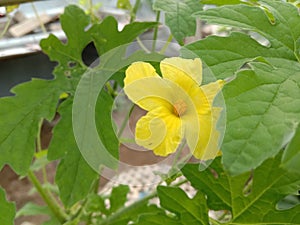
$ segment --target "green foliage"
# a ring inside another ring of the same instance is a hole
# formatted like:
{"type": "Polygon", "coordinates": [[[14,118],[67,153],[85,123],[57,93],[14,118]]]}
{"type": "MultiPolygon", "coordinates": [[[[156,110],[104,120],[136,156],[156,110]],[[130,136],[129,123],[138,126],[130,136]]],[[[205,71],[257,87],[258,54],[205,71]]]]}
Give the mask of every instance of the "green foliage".
{"type": "Polygon", "coordinates": [[[196,29],[196,20],[190,17],[192,14],[202,9],[202,7],[198,0],[186,0],[182,1],[174,0],[155,0],[154,4],[153,6],[155,10],[161,10],[165,12],[165,23],[170,27],[172,34],[179,43],[183,45],[185,37],[195,35],[196,29]]]}
{"type": "MultiPolygon", "coordinates": [[[[98,224],[122,225],[129,224],[150,225],[218,224],[300,224],[300,207],[298,198],[294,196],[300,188],[299,172],[300,108],[300,19],[298,8],[284,1],[196,0],[155,0],[153,9],[165,12],[165,21],[177,41],[183,46],[185,37],[195,35],[197,18],[219,25],[234,28],[226,37],[211,36],[180,48],[182,57],[198,56],[204,61],[204,70],[227,82],[223,89],[227,118],[226,131],[222,147],[222,158],[217,158],[208,169],[200,172],[197,164],[186,165],[181,171],[198,191],[191,199],[178,185],[172,185],[175,178],[164,178],[168,186],[158,186],[157,191],[129,205],[127,195],[131,189],[125,185],[114,186],[109,196],[98,194],[99,175],[104,165],[112,169],[117,168],[119,157],[119,142],[113,130],[114,125],[111,117],[114,97],[118,89],[112,90],[110,79],[122,84],[126,67],[133,62],[142,60],[157,63],[165,56],[153,53],[136,52],[128,57],[127,45],[148,29],[156,27],[158,22],[132,22],[119,31],[117,20],[110,16],[100,21],[86,14],[82,9],[73,5],[67,7],[59,19],[68,41],[63,42],[53,35],[41,41],[42,50],[58,64],[53,72],[55,76],[53,80],[34,79],[11,89],[15,96],[0,98],[0,169],[7,163],[19,174],[28,175],[47,204],[43,206],[27,203],[16,216],[47,214],[51,219],[43,224],[98,224]],[[48,150],[39,148],[41,121],[52,119],[56,113],[61,117],[53,130],[53,137],[48,150]],[[59,160],[54,184],[40,184],[32,171],[45,170],[45,165],[54,160],[59,160]],[[82,60],[82,52],[90,42],[94,44],[99,55],[99,63],[90,68],[82,60]],[[209,210],[225,212],[226,219],[209,217],[209,210]],[[220,6],[203,11],[201,4],[213,4],[220,6]],[[159,206],[150,204],[150,200],[157,196],[161,202],[159,206]],[[59,203],[54,197],[58,188],[59,203]],[[87,156],[91,156],[92,161],[86,162],[87,156]],[[59,96],[66,95],[64,99],[59,96]]],[[[16,214],[14,204],[7,201],[3,191],[0,187],[0,224],[11,225],[16,214]]],[[[136,11],[127,0],[118,1],[119,7],[131,10],[132,20],[136,11]]]]}
{"type": "Polygon", "coordinates": [[[34,79],[30,82],[24,83],[17,86],[10,91],[16,95],[12,97],[5,97],[0,99],[0,119],[1,117],[0,124],[1,128],[0,133],[0,169],[6,164],[8,164],[19,174],[25,175],[27,172],[32,161],[35,150],[35,138],[36,140],[40,128],[39,125],[43,118],[51,120],[55,112],[58,98],[61,91],[57,81],[50,81],[34,79]]]}
{"type": "Polygon", "coordinates": [[[286,148],[284,154],[283,153],[282,164],[281,162],[282,167],[291,172],[296,172],[300,173],[300,163],[299,165],[300,159],[300,129],[299,125],[296,131],[296,132],[291,141],[286,148]]]}
{"type": "Polygon", "coordinates": [[[162,209],[155,212],[149,213],[144,213],[140,215],[137,224],[142,225],[148,225],[152,224],[159,225],[171,225],[175,224],[182,225],[194,224],[205,225],[209,224],[208,215],[208,208],[206,204],[206,200],[204,195],[199,191],[191,200],[187,195],[182,189],[178,187],[158,186],[157,191],[160,202],[162,209]],[[164,210],[168,210],[169,213],[164,212],[164,210]]]}
{"type": "Polygon", "coordinates": [[[223,169],[220,158],[217,158],[211,165],[210,169],[202,172],[197,171],[198,165],[186,165],[182,170],[183,174],[187,177],[194,187],[207,196],[207,203],[210,210],[230,210],[232,215],[231,221],[225,224],[294,224],[292,225],[300,224],[300,205],[287,210],[278,210],[276,206],[278,202],[287,195],[295,193],[299,189],[300,185],[299,174],[287,171],[280,168],[281,154],[278,154],[275,158],[269,159],[251,173],[251,172],[244,173],[234,177],[232,177],[223,169]]]}
{"type": "MultiPolygon", "coordinates": [[[[113,17],[109,17],[98,24],[94,24],[87,32],[85,28],[89,25],[90,21],[89,17],[82,10],[75,6],[68,6],[61,19],[62,26],[69,40],[66,45],[55,37],[51,36],[41,42],[42,49],[49,55],[51,60],[58,61],[59,65],[55,69],[56,76],[63,76],[67,78],[67,82],[65,91],[70,92],[71,94],[75,92],[78,81],[78,79],[87,69],[82,60],[81,54],[87,44],[93,41],[98,51],[99,55],[120,45],[130,42],[147,29],[156,25],[156,23],[133,23],[127,26],[120,32],[118,31],[117,22],[113,17]],[[74,27],[74,21],[78,21],[74,27]]],[[[72,97],[62,104],[59,109],[61,116],[61,120],[55,129],[53,140],[49,148],[48,158],[52,160],[64,157],[58,168],[56,176],[56,181],[60,189],[60,196],[65,205],[69,207],[86,196],[94,179],[96,178],[96,174],[83,158],[78,148],[73,133],[69,131],[72,126],[72,109],[73,99],[72,97]]],[[[97,125],[100,137],[106,147],[115,158],[118,159],[118,141],[113,133],[111,117],[112,99],[103,91],[98,100],[102,104],[97,104],[96,113],[98,120],[97,125]]]]}
{"type": "Polygon", "coordinates": [[[227,108],[227,128],[222,148],[224,166],[233,174],[242,173],[258,166],[267,158],[275,155],[287,143],[294,132],[300,117],[300,109],[297,104],[289,104],[289,101],[298,101],[299,95],[299,48],[298,44],[300,36],[300,19],[297,8],[290,4],[279,1],[271,1],[265,0],[262,7],[243,5],[230,5],[198,12],[194,15],[211,23],[235,27],[257,32],[265,38],[258,41],[265,41],[264,46],[245,33],[235,32],[226,37],[220,37],[212,36],[189,45],[185,48],[191,50],[202,58],[217,78],[225,78],[236,75],[236,79],[225,86],[224,90],[224,96],[227,108]],[[261,56],[266,64],[254,62],[245,67],[248,62],[261,60],[261,56]],[[271,22],[273,17],[275,21],[271,22]]]}
{"type": "Polygon", "coordinates": [[[124,206],[127,200],[127,195],[129,191],[129,187],[126,185],[120,185],[114,188],[113,189],[111,195],[109,199],[110,199],[110,203],[109,214],[110,214],[116,211],[124,206]]]}
{"type": "Polygon", "coordinates": [[[1,187],[0,189],[0,218],[1,224],[6,225],[12,225],[14,224],[13,220],[14,222],[15,213],[16,209],[15,204],[7,201],[4,190],[1,187]]]}

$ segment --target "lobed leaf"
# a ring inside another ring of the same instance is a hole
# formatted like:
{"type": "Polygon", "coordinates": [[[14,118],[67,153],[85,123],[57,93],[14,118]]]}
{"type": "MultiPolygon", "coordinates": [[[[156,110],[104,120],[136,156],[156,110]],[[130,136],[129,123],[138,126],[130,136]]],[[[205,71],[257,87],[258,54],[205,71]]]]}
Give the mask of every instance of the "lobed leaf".
{"type": "Polygon", "coordinates": [[[36,145],[35,141],[37,137],[40,123],[43,118],[51,120],[55,113],[57,104],[61,90],[57,80],[47,80],[33,79],[32,81],[21,84],[13,88],[12,92],[16,95],[11,97],[5,97],[0,99],[0,124],[1,128],[0,133],[0,169],[6,164],[8,164],[14,169],[17,174],[25,175],[29,168],[35,151],[36,145]]]}
{"type": "Polygon", "coordinates": [[[155,214],[151,213],[142,215],[139,218],[139,224],[162,224],[160,225],[167,224],[202,224],[204,225],[209,224],[208,219],[208,209],[206,205],[205,198],[203,194],[199,192],[196,195],[193,199],[190,199],[183,190],[177,187],[172,187],[158,186],[157,191],[160,201],[160,205],[167,210],[175,214],[177,216],[168,216],[162,212],[159,211],[155,214]]]}
{"type": "Polygon", "coordinates": [[[300,205],[287,210],[278,210],[276,207],[277,203],[287,195],[294,193],[300,186],[299,173],[288,172],[280,167],[280,163],[282,154],[278,154],[275,158],[269,159],[251,173],[249,172],[232,177],[222,167],[220,158],[217,158],[211,165],[210,169],[200,172],[196,170],[200,165],[190,164],[186,166],[181,170],[194,187],[206,195],[209,208],[213,210],[230,209],[232,216],[232,220],[226,224],[288,224],[300,224],[300,205]]]}

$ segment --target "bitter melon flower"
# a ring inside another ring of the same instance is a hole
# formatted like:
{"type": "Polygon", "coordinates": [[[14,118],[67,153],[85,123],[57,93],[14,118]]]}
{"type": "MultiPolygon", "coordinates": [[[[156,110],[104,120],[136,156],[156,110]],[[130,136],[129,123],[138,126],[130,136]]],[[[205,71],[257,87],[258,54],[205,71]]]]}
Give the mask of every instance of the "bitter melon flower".
{"type": "Polygon", "coordinates": [[[166,156],[176,151],[183,139],[185,139],[188,146],[195,158],[203,160],[207,160],[215,158],[219,154],[218,141],[220,135],[216,127],[217,122],[221,112],[221,108],[213,106],[213,101],[215,97],[222,88],[224,81],[220,80],[201,86],[202,80],[202,63],[199,58],[193,59],[185,59],[177,57],[163,59],[160,64],[160,69],[162,77],[157,74],[155,69],[150,63],[142,62],[136,62],[130,65],[126,71],[126,76],[124,80],[124,89],[125,93],[131,101],[143,109],[147,111],[147,114],[139,119],[136,125],[135,132],[135,140],[137,144],[149,150],[153,150],[154,154],[161,156],[166,156]]]}

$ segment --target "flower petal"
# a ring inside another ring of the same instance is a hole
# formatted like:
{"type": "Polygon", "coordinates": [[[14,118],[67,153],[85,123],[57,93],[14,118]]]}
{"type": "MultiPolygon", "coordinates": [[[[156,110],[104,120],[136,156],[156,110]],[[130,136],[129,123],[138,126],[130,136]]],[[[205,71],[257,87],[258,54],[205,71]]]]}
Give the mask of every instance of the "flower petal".
{"type": "MultiPolygon", "coordinates": [[[[171,58],[167,58],[163,60],[162,60],[160,65],[163,76],[163,77],[171,80],[179,84],[184,80],[189,83],[193,81],[199,86],[201,84],[202,80],[202,63],[200,59],[199,58],[193,59],[185,59],[178,57],[173,57],[171,58]]],[[[186,84],[189,85],[191,84],[186,84]]]]}
{"type": "Polygon", "coordinates": [[[126,76],[124,80],[124,85],[126,86],[135,81],[146,77],[159,77],[159,76],[156,72],[155,68],[149,63],[141,62],[134,62],[136,63],[132,63],[127,69],[125,73],[126,73],[126,76]]]}
{"type": "Polygon", "coordinates": [[[218,93],[219,92],[220,92],[225,83],[226,82],[222,80],[218,80],[202,86],[201,87],[201,88],[205,94],[206,97],[209,102],[211,106],[212,104],[214,99],[218,93]]]}
{"type": "Polygon", "coordinates": [[[162,107],[156,109],[149,112],[138,121],[136,127],[135,139],[137,144],[146,148],[154,151],[155,154],[161,156],[166,156],[171,153],[175,152],[181,141],[183,134],[180,118],[173,115],[166,109],[162,107]]]}
{"type": "Polygon", "coordinates": [[[186,122],[185,125],[185,136],[188,145],[194,156],[198,159],[205,160],[214,159],[219,153],[219,142],[220,132],[217,130],[216,125],[221,113],[222,109],[215,107],[212,108],[212,112],[205,115],[199,115],[198,120],[200,129],[198,130],[195,129],[195,122],[192,120],[186,122]]]}
{"type": "Polygon", "coordinates": [[[142,62],[136,62],[129,66],[126,72],[126,76],[124,80],[124,91],[130,100],[145,110],[149,111],[158,107],[163,106],[167,108],[171,109],[171,105],[169,101],[172,95],[170,94],[172,90],[170,88],[166,83],[160,76],[156,74],[154,67],[151,64],[142,62]]]}

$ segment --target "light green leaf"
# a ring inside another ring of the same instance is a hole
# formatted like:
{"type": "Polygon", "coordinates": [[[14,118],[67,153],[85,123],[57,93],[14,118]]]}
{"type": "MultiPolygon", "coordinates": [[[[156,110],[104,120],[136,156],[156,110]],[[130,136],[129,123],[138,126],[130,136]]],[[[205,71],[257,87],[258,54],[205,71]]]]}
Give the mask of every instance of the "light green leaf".
{"type": "Polygon", "coordinates": [[[237,78],[224,88],[224,95],[226,100],[227,112],[227,129],[222,148],[225,167],[233,174],[237,174],[258,166],[266,159],[277,154],[291,139],[295,131],[298,121],[300,121],[300,64],[292,61],[287,61],[281,60],[280,67],[275,68],[266,64],[258,63],[251,63],[252,70],[244,70],[237,74],[237,78]]]}
{"type": "Polygon", "coordinates": [[[299,125],[294,136],[293,137],[293,138],[286,148],[284,152],[281,164],[282,167],[287,170],[292,172],[296,172],[300,173],[300,131],[300,127],[299,125]]]}
{"type": "Polygon", "coordinates": [[[55,113],[56,107],[59,97],[61,91],[58,85],[58,80],[50,81],[52,80],[45,80],[33,79],[32,81],[21,84],[13,88],[12,92],[16,95],[11,97],[5,97],[0,99],[0,128],[0,169],[6,164],[9,164],[18,174],[25,175],[32,161],[36,146],[35,142],[38,132],[40,121],[44,118],[48,120],[51,120],[55,113]]]}
{"type": "Polygon", "coordinates": [[[227,129],[225,133],[224,142],[222,148],[224,166],[233,174],[242,173],[258,166],[267,158],[275,155],[291,138],[300,119],[300,111],[298,105],[288,103],[287,101],[297,102],[299,97],[299,61],[296,42],[300,37],[300,19],[297,8],[291,4],[280,1],[274,1],[264,0],[259,6],[237,5],[224,6],[197,13],[199,17],[211,23],[232,26],[256,32],[263,36],[269,44],[263,45],[246,34],[235,32],[226,37],[211,36],[187,46],[182,51],[182,56],[189,56],[191,51],[199,56],[218,79],[223,79],[236,75],[236,79],[224,86],[224,96],[227,108],[227,129]],[[258,63],[248,63],[263,58],[266,64],[258,63]],[[240,68],[248,69],[250,64],[252,72],[248,70],[239,72],[240,68]],[[275,19],[275,23],[270,22],[270,12],[275,19]]]}
{"type": "Polygon", "coordinates": [[[169,27],[173,35],[178,42],[182,45],[185,37],[195,35],[196,29],[196,20],[191,17],[192,14],[202,9],[202,7],[198,0],[155,0],[153,7],[156,10],[160,10],[165,12],[165,22],[169,27]]]}
{"type": "Polygon", "coordinates": [[[288,172],[280,168],[281,154],[277,154],[276,158],[269,159],[251,173],[247,172],[234,177],[231,177],[222,167],[220,158],[215,159],[209,169],[200,172],[198,169],[199,165],[193,164],[186,165],[182,170],[183,173],[196,189],[204,193],[207,197],[207,201],[211,210],[215,210],[226,209],[230,209],[232,216],[231,221],[225,224],[247,224],[251,225],[258,224],[278,224],[293,225],[300,224],[300,205],[288,210],[278,210],[276,207],[277,203],[287,195],[294,193],[300,188],[299,174],[288,172]]]}
{"type": "Polygon", "coordinates": [[[245,5],[244,4],[219,7],[205,11],[200,11],[194,15],[208,21],[210,23],[241,28],[257,32],[266,38],[270,43],[270,47],[274,49],[284,49],[294,60],[296,57],[295,50],[295,44],[300,36],[300,17],[297,8],[291,4],[280,1],[263,0],[262,4],[275,19],[274,24],[272,24],[265,10],[261,7],[257,7],[245,5]]]}
{"type": "Polygon", "coordinates": [[[15,213],[16,209],[15,204],[7,201],[4,190],[0,187],[0,220],[2,225],[13,225],[14,223],[15,213]]]}
{"type": "Polygon", "coordinates": [[[272,62],[273,59],[286,59],[295,60],[294,56],[283,49],[275,49],[266,47],[261,45],[253,39],[248,35],[241,33],[237,32],[233,32],[227,37],[210,36],[200,41],[191,44],[186,46],[181,49],[181,54],[184,56],[191,56],[191,51],[199,57],[205,62],[216,78],[221,79],[232,77],[244,64],[257,58],[261,56],[265,58],[268,62],[272,62]]]}
{"type": "MultiPolygon", "coordinates": [[[[158,186],[157,190],[160,201],[161,206],[173,213],[174,213],[179,217],[174,221],[180,221],[180,224],[186,225],[193,224],[205,225],[209,224],[208,219],[208,209],[205,201],[205,197],[202,193],[198,192],[194,198],[190,199],[183,190],[177,187],[172,187],[158,186]]],[[[160,223],[156,224],[164,224],[162,219],[160,223]]]]}

